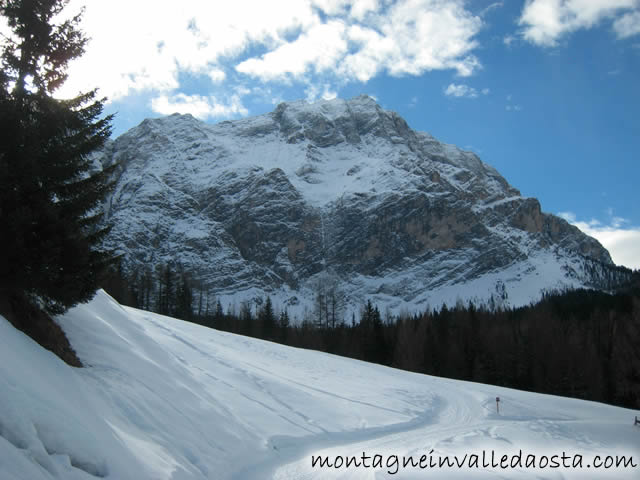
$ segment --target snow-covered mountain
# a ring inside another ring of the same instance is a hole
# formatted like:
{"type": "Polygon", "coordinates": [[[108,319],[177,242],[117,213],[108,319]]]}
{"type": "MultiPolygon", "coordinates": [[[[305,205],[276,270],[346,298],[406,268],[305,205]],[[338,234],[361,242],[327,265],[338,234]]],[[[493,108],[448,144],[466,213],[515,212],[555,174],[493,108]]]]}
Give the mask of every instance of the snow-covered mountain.
{"type": "Polygon", "coordinates": [[[416,311],[461,299],[522,305],[538,298],[542,290],[569,287],[606,288],[615,272],[608,252],[596,241],[558,217],[542,212],[538,200],[523,197],[495,170],[472,153],[440,142],[427,133],[413,131],[398,114],[383,110],[372,98],[363,96],[348,100],[282,103],[271,114],[208,125],[186,114],[145,121],[109,144],[99,157],[103,164],[119,163],[116,187],[106,207],[106,217],[114,226],[107,243],[124,255],[126,269],[178,261],[203,282],[225,305],[272,295],[276,303],[298,315],[311,306],[317,292],[328,291],[346,301],[345,311],[370,299],[394,311],[416,311]]]}
{"type": "Polygon", "coordinates": [[[0,318],[0,478],[4,480],[85,480],[99,478],[118,480],[284,480],[428,478],[461,479],[638,479],[640,429],[633,426],[634,411],[596,403],[426,376],[312,351],[303,350],[213,330],[119,305],[102,291],[92,302],[72,309],[58,320],[86,368],[71,368],[0,318]],[[513,468],[439,468],[402,467],[404,458],[412,457],[417,466],[422,454],[438,462],[443,456],[482,454],[482,450],[497,458],[522,452],[522,466],[513,468]],[[312,467],[312,455],[329,456],[333,465],[337,456],[362,458],[363,453],[370,456],[367,467],[312,467]],[[525,463],[528,455],[537,455],[536,464],[565,453],[571,466],[580,454],[583,468],[533,468],[525,463]],[[637,467],[595,469],[596,455],[604,462],[625,454],[637,467]],[[382,468],[371,468],[374,455],[381,455],[382,468]],[[500,413],[496,411],[495,397],[500,397],[500,413]]]}

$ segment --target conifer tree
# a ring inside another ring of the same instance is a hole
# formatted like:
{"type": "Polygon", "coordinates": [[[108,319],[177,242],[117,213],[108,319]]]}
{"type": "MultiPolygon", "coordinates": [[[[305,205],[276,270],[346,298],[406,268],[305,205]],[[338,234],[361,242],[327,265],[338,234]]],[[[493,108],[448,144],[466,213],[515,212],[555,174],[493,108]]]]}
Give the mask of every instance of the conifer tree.
{"type": "Polygon", "coordinates": [[[287,309],[285,307],[285,309],[281,311],[279,321],[279,328],[282,329],[286,329],[290,327],[290,321],[287,309]]]}
{"type": "Polygon", "coordinates": [[[180,271],[179,282],[177,289],[176,296],[175,317],[185,320],[191,320],[193,315],[193,291],[190,280],[187,273],[183,270],[180,271]]]}
{"type": "Polygon", "coordinates": [[[264,306],[260,312],[260,318],[262,325],[263,331],[263,335],[265,339],[272,339],[276,325],[276,320],[275,315],[270,297],[267,296],[266,301],[264,306]]]}
{"type": "Polygon", "coordinates": [[[239,318],[240,328],[240,332],[242,335],[246,335],[251,336],[254,332],[253,324],[254,322],[253,315],[252,315],[250,303],[246,301],[241,303],[240,310],[239,318]]]}
{"type": "Polygon", "coordinates": [[[225,319],[225,316],[223,308],[220,299],[217,299],[215,307],[214,317],[216,326],[217,325],[219,325],[223,323],[225,319]]]}
{"type": "Polygon", "coordinates": [[[104,99],[98,99],[96,90],[83,93],[72,99],[61,100],[52,96],[67,78],[66,70],[69,62],[84,52],[88,38],[78,29],[81,15],[57,22],[69,0],[0,0],[0,13],[10,31],[0,37],[1,70],[0,76],[0,241],[0,299],[6,304],[25,302],[37,305],[49,313],[61,313],[75,304],[89,300],[99,285],[99,274],[110,261],[111,254],[100,249],[101,241],[108,229],[99,227],[99,205],[108,188],[109,171],[93,172],[90,154],[103,145],[110,134],[110,116],[102,117],[104,99]]]}

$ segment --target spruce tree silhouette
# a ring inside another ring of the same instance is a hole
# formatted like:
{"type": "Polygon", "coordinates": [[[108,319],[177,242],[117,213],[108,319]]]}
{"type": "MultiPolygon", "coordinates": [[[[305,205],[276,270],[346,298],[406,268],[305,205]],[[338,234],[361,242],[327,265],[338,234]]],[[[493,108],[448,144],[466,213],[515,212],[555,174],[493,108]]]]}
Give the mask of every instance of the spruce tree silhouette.
{"type": "Polygon", "coordinates": [[[83,54],[88,38],[78,29],[82,14],[57,22],[69,0],[0,0],[0,12],[11,32],[0,37],[1,69],[0,76],[0,214],[0,308],[16,310],[16,305],[28,305],[50,314],[59,314],[76,304],[90,300],[98,287],[99,274],[112,260],[112,253],[99,248],[101,241],[108,229],[99,226],[101,201],[109,187],[110,169],[93,172],[90,154],[104,144],[111,132],[111,116],[102,116],[104,99],[97,99],[97,91],[93,90],[63,101],[52,96],[65,81],[69,62],[83,54]]]}

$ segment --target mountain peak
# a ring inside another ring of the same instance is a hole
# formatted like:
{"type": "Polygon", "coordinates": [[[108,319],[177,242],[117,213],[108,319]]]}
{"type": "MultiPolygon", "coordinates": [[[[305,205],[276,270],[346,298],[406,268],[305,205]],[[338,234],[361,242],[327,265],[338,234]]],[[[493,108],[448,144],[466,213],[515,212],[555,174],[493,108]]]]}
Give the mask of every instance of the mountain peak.
{"type": "Polygon", "coordinates": [[[366,95],[361,95],[348,100],[339,99],[325,100],[320,100],[313,103],[309,103],[303,100],[281,103],[272,114],[274,119],[278,124],[282,135],[286,137],[287,141],[295,143],[306,138],[317,147],[325,147],[334,146],[343,142],[357,144],[361,142],[363,136],[369,134],[390,140],[394,143],[415,143],[415,136],[403,119],[394,112],[386,111],[379,106],[374,99],[366,95]]]}
{"type": "Polygon", "coordinates": [[[543,213],[537,200],[523,197],[499,173],[472,153],[438,141],[429,134],[413,131],[398,114],[383,110],[370,96],[348,99],[284,102],[268,114],[210,125],[188,116],[173,116],[147,121],[114,141],[103,153],[103,164],[120,162],[115,189],[108,203],[107,219],[115,224],[106,242],[124,255],[126,268],[178,261],[226,305],[269,295],[300,316],[312,307],[319,284],[337,285],[352,310],[369,298],[390,309],[414,311],[460,299],[484,302],[496,296],[511,305],[527,304],[547,289],[600,285],[611,257],[599,243],[556,217],[543,213]]]}

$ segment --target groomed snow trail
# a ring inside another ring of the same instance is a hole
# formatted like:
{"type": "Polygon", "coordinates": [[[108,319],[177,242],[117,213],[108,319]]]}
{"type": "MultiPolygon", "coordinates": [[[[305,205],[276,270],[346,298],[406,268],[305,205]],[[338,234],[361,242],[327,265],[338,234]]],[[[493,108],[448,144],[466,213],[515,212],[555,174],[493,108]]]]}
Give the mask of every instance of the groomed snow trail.
{"type": "Polygon", "coordinates": [[[413,478],[606,479],[638,478],[639,470],[599,471],[590,478],[585,470],[482,469],[478,470],[401,468],[393,474],[393,468],[312,468],[311,455],[348,456],[407,456],[469,454],[492,449],[500,455],[519,450],[529,453],[600,455],[632,455],[640,463],[640,429],[631,426],[634,412],[605,405],[425,376],[316,352],[292,348],[213,330],[119,305],[102,291],[90,303],[73,309],[58,320],[87,368],[71,369],[0,319],[0,479],[150,479],[281,480],[413,478]],[[501,397],[501,415],[495,414],[495,396],[501,397]]]}

